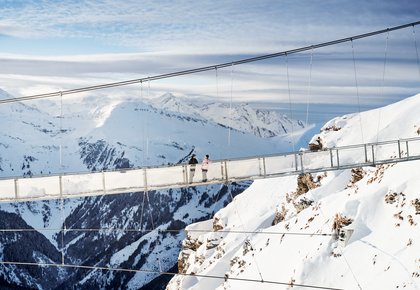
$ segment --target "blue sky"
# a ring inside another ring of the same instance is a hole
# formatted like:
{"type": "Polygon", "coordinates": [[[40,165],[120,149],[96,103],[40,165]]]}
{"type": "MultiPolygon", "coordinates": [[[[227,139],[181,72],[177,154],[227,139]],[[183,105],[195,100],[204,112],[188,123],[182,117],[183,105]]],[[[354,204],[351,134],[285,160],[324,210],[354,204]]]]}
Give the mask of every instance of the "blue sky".
{"type": "MultiPolygon", "coordinates": [[[[420,20],[420,2],[411,0],[393,1],[382,0],[364,1],[298,1],[294,0],[224,1],[116,1],[112,0],[92,1],[36,1],[0,0],[0,87],[16,96],[28,95],[142,77],[237,60],[246,57],[282,51],[409,23],[420,20]]],[[[297,103],[305,102],[308,86],[310,52],[287,58],[289,83],[287,87],[286,62],[284,58],[241,66],[220,71],[216,81],[214,72],[152,84],[154,94],[158,95],[166,91],[194,96],[231,97],[238,101],[255,101],[286,102],[290,94],[297,103]]],[[[384,104],[418,93],[420,80],[414,46],[414,36],[420,51],[420,26],[404,30],[354,42],[354,48],[360,92],[364,97],[366,107],[384,104]],[[388,39],[387,64],[384,75],[384,59],[387,35],[388,39]],[[382,92],[378,93],[379,84],[382,92]]],[[[354,75],[351,43],[313,51],[313,60],[311,96],[319,103],[339,103],[354,104],[354,75]]],[[[126,88],[100,93],[130,96],[137,88],[126,88]]]]}

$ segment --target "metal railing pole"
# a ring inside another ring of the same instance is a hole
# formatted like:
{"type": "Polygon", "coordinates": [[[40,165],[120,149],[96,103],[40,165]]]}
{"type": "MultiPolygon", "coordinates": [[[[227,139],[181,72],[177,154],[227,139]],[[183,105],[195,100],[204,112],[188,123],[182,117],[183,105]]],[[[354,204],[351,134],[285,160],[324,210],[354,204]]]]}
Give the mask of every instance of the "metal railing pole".
{"type": "Polygon", "coordinates": [[[17,201],[19,197],[18,196],[18,180],[16,177],[14,180],[15,197],[15,198],[17,201]]]}
{"type": "Polygon", "coordinates": [[[329,150],[330,158],[331,168],[335,167],[334,166],[333,161],[333,154],[331,149],[327,149],[329,150]]]}
{"type": "Polygon", "coordinates": [[[224,163],[224,167],[225,179],[227,183],[229,180],[227,166],[227,162],[225,159],[224,163]]]}
{"type": "Polygon", "coordinates": [[[401,147],[400,140],[398,140],[398,155],[401,160],[402,155],[401,157],[401,147]]]}
{"type": "Polygon", "coordinates": [[[266,166],[265,157],[262,157],[263,163],[263,175],[265,178],[266,174],[266,166]]]}
{"type": "Polygon", "coordinates": [[[144,188],[143,190],[146,192],[148,187],[147,176],[147,170],[145,167],[143,171],[144,188]]]}
{"type": "Polygon", "coordinates": [[[63,192],[62,179],[62,175],[59,175],[59,190],[60,198],[63,198],[63,192]]]}
{"type": "Polygon", "coordinates": [[[188,165],[182,165],[183,174],[183,178],[184,184],[186,184],[187,185],[190,181],[192,184],[192,179],[191,181],[189,180],[188,171],[188,165]]]}
{"type": "Polygon", "coordinates": [[[106,186],[105,183],[106,185],[105,180],[105,173],[106,172],[102,171],[102,178],[103,192],[105,196],[106,192],[106,186]]]}
{"type": "Polygon", "coordinates": [[[372,155],[372,163],[374,167],[375,165],[375,157],[374,146],[372,143],[371,147],[372,155]]]}
{"type": "Polygon", "coordinates": [[[337,168],[341,167],[340,166],[339,155],[339,151],[340,150],[336,149],[336,154],[337,164],[337,168]]]}
{"type": "Polygon", "coordinates": [[[303,153],[301,152],[299,153],[300,157],[301,171],[302,175],[304,172],[303,156],[303,153]]]}
{"type": "Polygon", "coordinates": [[[365,163],[369,162],[368,161],[367,149],[367,145],[365,144],[364,145],[365,160],[365,163]]]}

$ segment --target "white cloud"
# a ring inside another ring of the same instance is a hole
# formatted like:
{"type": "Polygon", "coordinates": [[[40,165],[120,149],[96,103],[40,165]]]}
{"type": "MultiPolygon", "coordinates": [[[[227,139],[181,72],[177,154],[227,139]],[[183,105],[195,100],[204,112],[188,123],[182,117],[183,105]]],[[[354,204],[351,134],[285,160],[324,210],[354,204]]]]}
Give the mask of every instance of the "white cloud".
{"type": "MultiPolygon", "coordinates": [[[[27,47],[22,54],[0,52],[0,86],[18,96],[39,93],[45,88],[61,90],[150,76],[222,63],[271,52],[276,52],[354,35],[418,20],[419,6],[410,1],[352,1],[261,1],[124,1],[103,0],[99,1],[11,1],[0,5],[0,34],[27,40],[27,47]],[[110,44],[127,48],[131,53],[95,54],[93,49],[90,54],[70,55],[57,51],[47,56],[39,56],[31,43],[34,38],[45,42],[45,49],[54,41],[65,41],[67,45],[81,46],[80,39],[100,45],[110,44]]],[[[331,102],[339,95],[354,96],[354,76],[350,43],[314,50],[312,93],[317,102],[331,102]]],[[[275,60],[250,64],[234,68],[233,90],[232,97],[238,100],[268,100],[285,101],[289,98],[283,57],[275,60]]],[[[411,29],[390,33],[385,96],[395,95],[396,89],[413,94],[418,87],[411,29]]],[[[361,93],[367,100],[373,100],[375,86],[381,83],[386,34],[371,38],[354,42],[361,93]]],[[[192,95],[216,96],[214,71],[196,76],[189,76],[152,83],[153,95],[169,91],[192,95]]],[[[308,53],[289,57],[289,72],[291,95],[296,102],[306,101],[309,63],[308,53]]],[[[230,97],[230,68],[219,71],[219,97],[230,97]]],[[[138,87],[132,86],[109,91],[116,95],[136,94],[138,87]]],[[[348,97],[345,102],[353,102],[348,97]]]]}
{"type": "Polygon", "coordinates": [[[8,35],[54,38],[78,38],[129,47],[134,50],[147,51],[168,51],[228,53],[252,53],[264,51],[277,51],[310,43],[319,42],[417,20],[420,8],[411,1],[392,3],[395,1],[358,1],[349,3],[345,1],[277,1],[273,0],[251,1],[143,1],[139,2],[131,0],[123,1],[104,0],[103,1],[25,1],[18,4],[0,7],[0,27],[5,26],[8,35]]]}

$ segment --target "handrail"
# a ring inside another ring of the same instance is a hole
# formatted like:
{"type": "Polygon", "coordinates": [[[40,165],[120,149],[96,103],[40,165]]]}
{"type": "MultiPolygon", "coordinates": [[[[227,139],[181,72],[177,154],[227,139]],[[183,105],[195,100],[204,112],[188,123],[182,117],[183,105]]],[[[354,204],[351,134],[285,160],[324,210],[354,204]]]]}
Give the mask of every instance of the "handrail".
{"type": "MultiPolygon", "coordinates": [[[[182,163],[178,164],[175,163],[173,164],[152,165],[133,167],[129,168],[109,169],[97,171],[73,171],[56,173],[48,174],[42,174],[24,177],[15,175],[0,177],[0,180],[11,179],[33,178],[40,177],[60,176],[77,175],[81,175],[104,172],[128,171],[142,169],[168,168],[172,167],[176,167],[182,165],[182,163]]],[[[409,137],[411,138],[396,139],[384,141],[375,142],[367,143],[363,143],[348,145],[326,148],[322,149],[322,151],[333,150],[339,150],[361,148],[365,146],[380,145],[385,145],[392,144],[400,142],[420,141],[420,137],[409,137]]],[[[280,153],[276,153],[261,155],[251,155],[249,156],[212,160],[212,162],[237,161],[253,159],[257,158],[270,157],[275,157],[295,155],[317,152],[306,149],[307,150],[291,151],[280,153]]]]}
{"type": "Polygon", "coordinates": [[[81,172],[36,176],[29,178],[16,177],[0,179],[0,202],[7,202],[33,200],[66,198],[84,196],[112,194],[194,186],[225,183],[290,175],[294,175],[352,168],[416,160],[420,160],[420,137],[411,138],[337,147],[316,151],[305,151],[221,160],[214,160],[208,173],[209,177],[207,181],[201,181],[199,169],[190,181],[190,168],[189,164],[184,164],[124,169],[82,173],[81,172]]]}

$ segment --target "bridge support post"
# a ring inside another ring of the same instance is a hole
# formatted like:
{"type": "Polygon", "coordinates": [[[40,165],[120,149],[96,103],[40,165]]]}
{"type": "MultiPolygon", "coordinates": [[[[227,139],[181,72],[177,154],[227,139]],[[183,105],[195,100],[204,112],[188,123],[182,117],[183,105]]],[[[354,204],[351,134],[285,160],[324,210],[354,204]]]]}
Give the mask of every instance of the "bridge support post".
{"type": "Polygon", "coordinates": [[[334,167],[333,160],[333,154],[331,149],[327,149],[329,150],[330,158],[331,169],[332,168],[334,167]]]}
{"type": "Polygon", "coordinates": [[[102,171],[102,178],[103,192],[104,196],[106,193],[106,186],[105,177],[105,173],[106,172],[102,171]]]}
{"type": "Polygon", "coordinates": [[[227,184],[229,180],[227,166],[227,162],[226,160],[222,163],[224,166],[224,178],[226,182],[227,184]]]}
{"type": "Polygon", "coordinates": [[[303,156],[303,152],[300,152],[299,154],[300,156],[300,160],[301,172],[303,175],[304,171],[303,156]]]}
{"type": "Polygon", "coordinates": [[[374,146],[372,143],[371,147],[372,155],[372,163],[374,167],[375,165],[375,157],[374,146]]]}
{"type": "Polygon", "coordinates": [[[337,168],[341,167],[340,166],[339,157],[339,152],[337,148],[336,150],[336,154],[337,164],[337,168]]]}
{"type": "Polygon", "coordinates": [[[410,156],[409,152],[409,148],[408,141],[406,141],[406,148],[407,154],[407,158],[408,160],[410,156]]]}
{"type": "Polygon", "coordinates": [[[263,175],[265,178],[266,174],[266,166],[265,157],[262,157],[263,169],[263,175]]]}
{"type": "Polygon", "coordinates": [[[147,178],[147,171],[145,167],[143,170],[144,189],[144,190],[146,193],[148,189],[147,178]]]}
{"type": "Polygon", "coordinates": [[[401,160],[402,155],[401,157],[401,143],[399,139],[398,141],[398,155],[401,160]]]}
{"type": "Polygon", "coordinates": [[[18,200],[18,179],[16,178],[14,180],[15,198],[17,202],[18,200]]]}
{"type": "Polygon", "coordinates": [[[365,158],[365,163],[369,162],[368,161],[367,146],[368,145],[364,144],[364,148],[365,158]]]}
{"type": "Polygon", "coordinates": [[[188,178],[188,165],[183,165],[183,170],[182,168],[183,173],[183,177],[184,183],[187,187],[188,185],[188,183],[192,183],[192,180],[188,180],[189,176],[188,178]]]}
{"type": "Polygon", "coordinates": [[[60,198],[63,198],[63,192],[62,179],[62,175],[59,175],[59,192],[60,198]]]}

